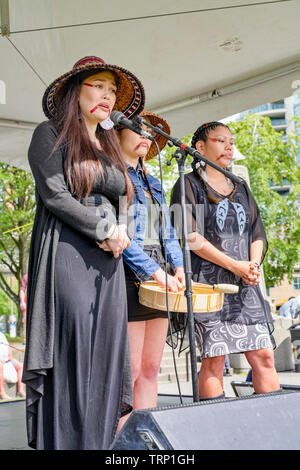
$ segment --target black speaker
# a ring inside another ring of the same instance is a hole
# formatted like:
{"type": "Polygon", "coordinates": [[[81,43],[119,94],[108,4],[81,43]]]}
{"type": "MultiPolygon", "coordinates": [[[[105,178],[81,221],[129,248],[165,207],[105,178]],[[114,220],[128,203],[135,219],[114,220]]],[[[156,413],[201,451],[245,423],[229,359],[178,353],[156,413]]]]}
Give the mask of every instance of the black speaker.
{"type": "Polygon", "coordinates": [[[300,450],[300,392],[283,392],[271,394],[254,395],[241,398],[234,398],[195,403],[185,405],[134,411],[112,444],[111,450],[282,450],[300,450]]]}

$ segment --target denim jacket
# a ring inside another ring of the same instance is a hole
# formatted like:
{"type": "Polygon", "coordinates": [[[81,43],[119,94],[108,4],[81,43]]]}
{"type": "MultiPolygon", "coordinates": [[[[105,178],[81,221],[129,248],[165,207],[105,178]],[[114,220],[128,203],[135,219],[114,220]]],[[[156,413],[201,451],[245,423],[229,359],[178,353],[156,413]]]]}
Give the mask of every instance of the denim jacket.
{"type": "MultiPolygon", "coordinates": [[[[132,233],[128,233],[131,238],[131,243],[129,247],[123,251],[123,257],[124,261],[142,282],[150,278],[152,274],[161,267],[143,251],[143,244],[145,236],[147,213],[147,206],[146,197],[143,189],[149,192],[149,190],[139,162],[137,169],[127,164],[128,173],[137,191],[134,195],[132,207],[130,209],[132,216],[134,227],[132,233]]],[[[154,197],[161,206],[163,211],[165,222],[165,231],[167,259],[173,269],[183,266],[183,257],[176,233],[170,221],[170,217],[168,207],[160,183],[155,177],[148,175],[148,179],[154,197]]],[[[161,226],[159,236],[162,245],[162,229],[161,226]]]]}

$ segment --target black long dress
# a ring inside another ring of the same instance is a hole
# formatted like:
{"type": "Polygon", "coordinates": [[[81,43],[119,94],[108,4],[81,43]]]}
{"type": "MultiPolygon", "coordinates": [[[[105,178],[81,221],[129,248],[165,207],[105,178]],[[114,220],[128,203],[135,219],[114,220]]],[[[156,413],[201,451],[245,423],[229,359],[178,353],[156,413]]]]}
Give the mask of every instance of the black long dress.
{"type": "Polygon", "coordinates": [[[108,164],[104,154],[98,154],[104,168],[104,182],[100,174],[92,193],[86,201],[77,201],[68,191],[64,176],[63,167],[64,150],[60,148],[50,156],[57,134],[52,122],[44,122],[35,130],[29,151],[29,160],[36,184],[37,210],[32,238],[29,265],[28,286],[27,336],[23,380],[27,386],[27,427],[29,446],[39,449],[108,449],[112,442],[122,409],[130,410],[132,406],[132,394],[130,360],[128,348],[126,288],[122,258],[115,259],[111,254],[100,249],[95,241],[101,242],[113,222],[113,208],[125,191],[125,181],[122,172],[108,164]]]}

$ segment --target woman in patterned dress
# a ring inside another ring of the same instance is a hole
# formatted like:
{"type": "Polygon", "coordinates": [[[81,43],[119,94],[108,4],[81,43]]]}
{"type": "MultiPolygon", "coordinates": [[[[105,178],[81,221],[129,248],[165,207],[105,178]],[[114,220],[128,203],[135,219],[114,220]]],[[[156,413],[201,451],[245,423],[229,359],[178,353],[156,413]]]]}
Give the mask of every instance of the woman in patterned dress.
{"type": "MultiPolygon", "coordinates": [[[[195,331],[202,361],[199,377],[199,395],[201,399],[223,396],[223,372],[225,356],[232,353],[244,353],[253,371],[253,385],[256,393],[265,393],[280,389],[278,378],[274,365],[274,358],[269,323],[270,319],[268,306],[262,296],[259,286],[260,275],[259,270],[267,249],[267,240],[257,205],[246,183],[233,184],[225,175],[209,165],[201,166],[185,176],[186,194],[189,221],[188,236],[192,262],[193,280],[211,285],[221,283],[238,284],[240,288],[238,294],[225,295],[224,304],[221,312],[195,315],[195,331]]],[[[212,122],[199,126],[192,139],[192,146],[208,159],[222,168],[226,168],[233,158],[233,137],[228,127],[222,123],[212,122]]],[[[173,190],[171,204],[179,203],[179,180],[173,190]]]]}

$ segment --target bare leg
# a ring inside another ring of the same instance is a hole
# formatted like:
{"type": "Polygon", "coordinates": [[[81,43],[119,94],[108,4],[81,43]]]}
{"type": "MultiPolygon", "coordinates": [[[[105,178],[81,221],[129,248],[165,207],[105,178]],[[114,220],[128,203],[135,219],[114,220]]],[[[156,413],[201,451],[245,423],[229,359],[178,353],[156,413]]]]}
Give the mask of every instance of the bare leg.
{"type": "Polygon", "coordinates": [[[246,351],[245,355],[252,369],[252,382],[256,393],[266,393],[274,391],[279,389],[280,385],[277,373],[275,368],[274,361],[274,352],[270,347],[265,349],[258,350],[252,351],[246,351]]]}
{"type": "MultiPolygon", "coordinates": [[[[133,394],[135,394],[135,383],[140,373],[141,368],[142,354],[144,342],[146,323],[145,321],[141,321],[137,322],[128,322],[128,331],[130,350],[131,364],[132,374],[133,390],[133,394]]],[[[117,434],[121,429],[124,425],[127,420],[130,416],[130,413],[121,418],[120,418],[117,430],[117,434]]]]}
{"type": "Polygon", "coordinates": [[[140,371],[135,381],[134,390],[134,409],[141,409],[155,407],[157,403],[157,378],[165,344],[168,326],[168,319],[160,318],[146,321],[146,324],[140,371]]]}
{"type": "Polygon", "coordinates": [[[24,385],[21,379],[22,379],[23,365],[19,362],[17,361],[13,363],[17,373],[18,385],[18,396],[25,397],[24,385]]]}
{"type": "Polygon", "coordinates": [[[0,361],[0,399],[7,399],[10,397],[6,394],[5,390],[4,385],[4,377],[3,362],[0,361]]]}
{"type": "Polygon", "coordinates": [[[199,397],[213,397],[221,395],[223,392],[223,372],[224,366],[225,356],[215,356],[217,357],[206,358],[202,359],[201,367],[198,378],[199,397]]]}
{"type": "MultiPolygon", "coordinates": [[[[134,401],[133,405],[134,409],[141,409],[155,407],[157,402],[157,378],[167,334],[168,324],[168,320],[159,318],[142,322],[128,322],[128,330],[130,349],[133,387],[134,401]]],[[[117,434],[130,416],[130,413],[120,419],[117,431],[117,434]]]]}

